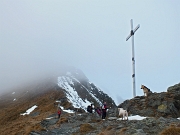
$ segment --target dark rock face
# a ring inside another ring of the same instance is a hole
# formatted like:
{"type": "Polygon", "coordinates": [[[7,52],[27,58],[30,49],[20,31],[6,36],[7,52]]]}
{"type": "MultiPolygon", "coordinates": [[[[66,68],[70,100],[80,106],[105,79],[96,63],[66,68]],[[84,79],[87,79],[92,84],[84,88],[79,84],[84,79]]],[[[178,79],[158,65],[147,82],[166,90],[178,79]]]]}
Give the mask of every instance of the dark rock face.
{"type": "Polygon", "coordinates": [[[88,79],[81,70],[74,68],[72,68],[57,77],[58,79],[58,86],[62,89],[64,90],[65,95],[71,95],[69,92],[69,88],[73,89],[76,93],[77,92],[78,97],[82,99],[83,101],[87,101],[86,100],[92,103],[96,106],[100,106],[102,105],[104,101],[106,101],[109,107],[116,107],[116,105],[112,98],[105,93],[99,88],[94,84],[88,80],[88,79]]]}
{"type": "Polygon", "coordinates": [[[147,97],[143,96],[138,96],[130,100],[127,100],[125,101],[117,107],[121,107],[128,110],[129,113],[132,114],[144,116],[159,117],[163,116],[164,117],[173,117],[175,118],[180,117],[180,83],[178,84],[177,84],[168,88],[167,91],[168,92],[156,93],[149,93],[147,97]]]}

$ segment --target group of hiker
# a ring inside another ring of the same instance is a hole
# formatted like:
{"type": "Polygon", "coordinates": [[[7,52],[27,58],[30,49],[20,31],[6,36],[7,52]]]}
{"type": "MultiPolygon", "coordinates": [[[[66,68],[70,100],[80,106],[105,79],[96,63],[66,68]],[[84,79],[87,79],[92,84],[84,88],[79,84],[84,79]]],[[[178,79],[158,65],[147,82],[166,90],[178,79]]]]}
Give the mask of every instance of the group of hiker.
{"type": "Polygon", "coordinates": [[[106,117],[106,113],[108,108],[107,107],[106,102],[104,102],[104,104],[100,107],[95,108],[93,104],[89,105],[87,108],[87,112],[92,113],[97,112],[98,115],[102,117],[103,121],[106,117]]]}
{"type": "MultiPolygon", "coordinates": [[[[96,107],[92,104],[87,107],[87,112],[91,113],[95,113],[96,112],[101,118],[102,116],[103,121],[106,117],[106,113],[108,108],[107,107],[106,102],[104,102],[104,104],[100,107],[98,107],[94,108],[96,107]]],[[[57,115],[58,113],[58,118],[60,118],[61,114],[62,111],[60,106],[58,105],[59,107],[58,108],[57,115]]]]}

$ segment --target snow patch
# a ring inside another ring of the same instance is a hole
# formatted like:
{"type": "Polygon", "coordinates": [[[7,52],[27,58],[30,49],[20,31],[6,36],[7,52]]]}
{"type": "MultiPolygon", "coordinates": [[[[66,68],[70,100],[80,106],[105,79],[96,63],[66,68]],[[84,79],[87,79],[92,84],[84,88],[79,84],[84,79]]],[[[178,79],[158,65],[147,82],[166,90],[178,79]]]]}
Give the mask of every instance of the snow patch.
{"type": "MultiPolygon", "coordinates": [[[[82,100],[79,96],[77,92],[75,91],[73,87],[74,85],[74,84],[71,78],[69,77],[61,76],[63,77],[58,77],[58,86],[65,89],[66,91],[66,96],[68,99],[71,104],[72,102],[72,105],[76,108],[81,108],[85,110],[86,110],[86,107],[91,104],[86,98],[86,100],[82,100]]],[[[77,79],[76,81],[78,81],[77,79]]]]}
{"type": "Polygon", "coordinates": [[[63,110],[64,112],[71,113],[75,113],[73,112],[75,111],[71,110],[67,109],[69,110],[63,110]]]}
{"type": "MultiPolygon", "coordinates": [[[[129,116],[128,119],[129,120],[142,120],[146,118],[146,117],[141,116],[137,115],[133,116],[129,116]]],[[[122,118],[118,118],[117,120],[122,120],[122,118]]]]}
{"type": "Polygon", "coordinates": [[[65,110],[63,106],[59,106],[64,112],[71,113],[76,113],[74,111],[69,109],[67,110],[65,110]]]}
{"type": "Polygon", "coordinates": [[[26,112],[22,114],[20,115],[24,115],[23,116],[27,114],[27,115],[31,113],[36,107],[37,109],[37,105],[35,105],[33,106],[26,111],[26,112]]]}
{"type": "Polygon", "coordinates": [[[60,103],[62,101],[56,100],[57,103],[60,103]]]}
{"type": "Polygon", "coordinates": [[[53,119],[55,117],[50,117],[45,119],[49,120],[47,119],[53,119]]]}

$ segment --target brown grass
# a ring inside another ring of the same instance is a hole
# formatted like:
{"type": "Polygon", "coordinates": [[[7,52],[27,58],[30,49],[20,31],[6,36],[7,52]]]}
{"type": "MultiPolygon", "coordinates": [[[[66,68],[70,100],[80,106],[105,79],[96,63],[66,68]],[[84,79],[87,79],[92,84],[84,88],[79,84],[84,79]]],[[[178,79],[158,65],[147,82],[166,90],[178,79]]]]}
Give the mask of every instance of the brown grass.
{"type": "Polygon", "coordinates": [[[92,118],[90,122],[93,123],[97,123],[102,121],[103,120],[99,119],[92,118]]]}
{"type": "Polygon", "coordinates": [[[171,126],[163,130],[160,134],[161,135],[180,135],[180,128],[173,125],[171,125],[171,126]]]}
{"type": "Polygon", "coordinates": [[[27,93],[30,94],[20,99],[15,102],[9,103],[4,102],[0,102],[0,134],[3,135],[9,135],[20,134],[27,135],[32,131],[40,131],[45,130],[40,124],[40,123],[43,119],[47,118],[47,116],[53,113],[57,113],[57,107],[54,106],[54,102],[61,97],[65,96],[64,95],[62,91],[58,90],[51,90],[47,91],[44,91],[44,93],[39,93],[41,94],[34,95],[34,93],[27,93]],[[20,115],[21,113],[25,113],[24,112],[35,104],[38,106],[33,112],[39,112],[39,115],[35,116],[26,115],[24,116],[20,115]]]}
{"type": "Polygon", "coordinates": [[[108,126],[106,129],[106,130],[110,130],[114,128],[112,126],[108,126]]]}
{"type": "Polygon", "coordinates": [[[84,124],[83,123],[80,127],[80,132],[83,133],[81,132],[85,133],[96,129],[89,124],[87,123],[84,124]]]}
{"type": "Polygon", "coordinates": [[[127,132],[127,127],[125,127],[121,129],[118,133],[118,135],[125,135],[126,130],[127,132]]]}
{"type": "Polygon", "coordinates": [[[57,126],[59,126],[64,123],[67,123],[68,121],[69,120],[65,117],[61,117],[57,123],[56,122],[57,126]]]}
{"type": "Polygon", "coordinates": [[[65,117],[62,117],[60,120],[61,125],[63,123],[67,123],[68,121],[69,120],[65,117]]]}
{"type": "Polygon", "coordinates": [[[115,127],[109,126],[107,128],[98,134],[99,135],[116,135],[114,134],[120,135],[116,133],[118,132],[113,128],[115,127]]]}

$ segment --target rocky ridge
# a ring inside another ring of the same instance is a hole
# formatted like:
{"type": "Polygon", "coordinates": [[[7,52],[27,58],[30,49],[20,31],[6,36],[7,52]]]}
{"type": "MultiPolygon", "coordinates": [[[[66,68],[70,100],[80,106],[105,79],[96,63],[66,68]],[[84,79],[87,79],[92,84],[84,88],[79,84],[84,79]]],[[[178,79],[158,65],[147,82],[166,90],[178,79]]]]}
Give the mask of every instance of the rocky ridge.
{"type": "Polygon", "coordinates": [[[168,88],[167,91],[168,92],[154,93],[149,93],[147,97],[145,96],[138,96],[132,99],[124,101],[123,103],[118,106],[128,110],[130,114],[136,115],[137,114],[142,116],[157,117],[167,117],[165,118],[171,117],[176,118],[180,117],[180,83],[178,84],[177,84],[168,88]]]}
{"type": "MultiPolygon", "coordinates": [[[[84,113],[82,114],[72,114],[67,117],[67,114],[63,114],[60,119],[56,119],[56,114],[53,115],[55,116],[51,119],[46,119],[41,122],[41,125],[47,130],[36,132],[38,131],[33,131],[29,134],[31,135],[156,135],[160,134],[163,130],[169,127],[174,127],[175,129],[179,129],[179,134],[180,132],[180,120],[179,120],[175,118],[166,118],[162,117],[156,118],[151,117],[143,119],[144,120],[127,120],[129,121],[119,119],[114,112],[116,109],[114,108],[109,110],[107,119],[103,121],[100,117],[95,114],[84,113]]],[[[173,135],[179,135],[177,133],[173,135]]],[[[52,114],[51,116],[48,117],[52,117],[52,114]]]]}
{"type": "Polygon", "coordinates": [[[176,85],[169,87],[166,92],[158,93],[150,93],[148,97],[138,96],[130,100],[127,100],[118,106],[128,110],[129,115],[138,115],[147,117],[142,120],[122,120],[118,117],[118,113],[117,108],[110,108],[108,111],[107,120],[102,120],[97,114],[81,113],[77,113],[68,115],[63,113],[60,119],[57,119],[55,113],[53,119],[46,120],[42,120],[41,125],[47,130],[38,132],[34,131],[31,132],[30,135],[42,135],[40,134],[46,135],[50,134],[55,135],[55,134],[68,135],[159,135],[170,135],[168,134],[176,135],[180,135],[180,119],[177,117],[180,117],[179,113],[180,111],[179,104],[180,97],[179,99],[180,93],[180,84],[176,84],[176,85]]]}

